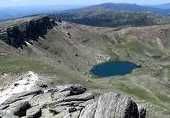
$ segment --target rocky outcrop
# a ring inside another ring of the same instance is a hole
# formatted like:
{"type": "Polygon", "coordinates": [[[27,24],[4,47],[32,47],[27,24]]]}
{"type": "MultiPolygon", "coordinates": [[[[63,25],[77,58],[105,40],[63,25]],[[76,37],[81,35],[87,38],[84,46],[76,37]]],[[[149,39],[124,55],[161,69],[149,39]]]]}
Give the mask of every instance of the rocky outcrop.
{"type": "Polygon", "coordinates": [[[14,25],[16,26],[11,26],[2,31],[1,30],[0,37],[0,38],[10,45],[11,45],[17,48],[20,47],[22,47],[22,45],[26,45],[26,41],[28,42],[32,40],[38,40],[39,36],[44,36],[47,32],[49,29],[54,28],[52,27],[56,25],[55,19],[53,18],[47,17],[49,16],[43,16],[45,17],[36,18],[26,22],[19,24],[14,25]]]}
{"type": "Polygon", "coordinates": [[[4,90],[0,92],[0,98],[2,102],[0,104],[0,117],[5,118],[17,118],[21,117],[30,118],[40,118],[38,117],[45,118],[145,118],[146,110],[142,107],[140,112],[138,106],[130,97],[129,97],[116,93],[111,92],[109,93],[101,94],[97,95],[90,92],[80,85],[65,85],[53,87],[48,86],[45,82],[40,79],[37,74],[33,73],[34,72],[30,72],[18,78],[18,81],[9,86],[7,86],[4,90]]]}

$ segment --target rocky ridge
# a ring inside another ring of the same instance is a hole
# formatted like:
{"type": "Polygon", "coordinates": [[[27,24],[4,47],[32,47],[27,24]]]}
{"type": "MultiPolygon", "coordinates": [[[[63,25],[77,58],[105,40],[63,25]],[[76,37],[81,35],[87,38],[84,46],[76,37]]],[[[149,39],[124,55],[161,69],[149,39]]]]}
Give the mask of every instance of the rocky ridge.
{"type": "Polygon", "coordinates": [[[20,23],[18,23],[11,25],[8,26],[3,29],[0,29],[0,38],[8,44],[13,46],[17,48],[20,47],[22,47],[22,45],[27,45],[27,42],[31,42],[31,40],[38,40],[39,36],[43,37],[46,33],[47,35],[48,30],[52,29],[57,23],[56,24],[56,19],[48,16],[39,16],[41,17],[31,19],[31,20],[20,23]]]}
{"type": "Polygon", "coordinates": [[[45,82],[42,78],[33,72],[29,72],[17,78],[16,82],[13,83],[3,88],[0,92],[0,117],[3,118],[40,118],[38,117],[45,118],[145,118],[146,113],[146,109],[140,107],[129,97],[116,93],[111,92],[103,94],[98,94],[91,92],[84,87],[80,85],[63,85],[52,87],[45,82]]]}

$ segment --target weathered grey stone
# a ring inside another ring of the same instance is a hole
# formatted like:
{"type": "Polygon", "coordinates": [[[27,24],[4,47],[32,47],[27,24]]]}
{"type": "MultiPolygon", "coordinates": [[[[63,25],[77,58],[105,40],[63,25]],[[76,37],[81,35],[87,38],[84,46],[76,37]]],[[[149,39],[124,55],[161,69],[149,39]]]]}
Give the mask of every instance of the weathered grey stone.
{"type": "Polygon", "coordinates": [[[85,101],[79,104],[79,106],[85,108],[85,106],[86,106],[95,102],[95,99],[93,99],[91,100],[85,101]]]}
{"type": "Polygon", "coordinates": [[[40,105],[38,106],[43,106],[44,104],[51,103],[52,102],[51,93],[43,93],[45,94],[40,94],[33,97],[32,98],[30,101],[30,104],[33,106],[40,105]]]}
{"type": "Polygon", "coordinates": [[[68,95],[78,95],[84,93],[86,90],[86,88],[85,88],[80,85],[65,85],[67,86],[59,87],[60,91],[61,92],[66,91],[70,91],[70,94],[68,95]]]}
{"type": "Polygon", "coordinates": [[[71,86],[70,89],[70,95],[78,95],[84,93],[86,90],[86,88],[85,88],[80,85],[78,86],[71,86]]]}
{"type": "Polygon", "coordinates": [[[52,99],[54,100],[58,100],[56,101],[62,100],[71,93],[69,91],[65,91],[63,92],[56,92],[52,93],[52,99]]]}
{"type": "Polygon", "coordinates": [[[139,109],[139,118],[145,118],[146,116],[146,109],[142,107],[140,108],[139,109]]]}
{"type": "Polygon", "coordinates": [[[6,105],[14,103],[14,102],[26,99],[30,99],[31,98],[35,95],[37,95],[42,93],[42,90],[37,88],[38,89],[34,89],[30,91],[22,92],[24,93],[19,93],[15,95],[14,95],[6,100],[3,104],[4,105],[6,105]]]}
{"type": "MultiPolygon", "coordinates": [[[[50,115],[44,115],[47,116],[63,117],[78,118],[115,118],[145,118],[146,113],[145,109],[141,109],[139,114],[138,108],[135,102],[134,102],[128,97],[115,93],[107,93],[98,97],[94,98],[96,97],[91,93],[82,93],[84,94],[66,96],[58,95],[58,100],[61,100],[59,101],[55,100],[57,99],[52,99],[52,97],[51,96],[55,93],[46,92],[48,93],[40,94],[35,96],[31,99],[30,100],[31,105],[37,105],[37,107],[34,107],[29,109],[30,105],[28,102],[22,102],[18,104],[17,103],[17,102],[10,105],[10,107],[13,111],[16,116],[23,116],[27,115],[28,118],[33,118],[40,117],[44,110],[43,109],[42,113],[40,107],[46,104],[46,107],[43,108],[48,110],[45,111],[50,115]],[[59,96],[61,96],[62,100],[59,99],[60,98],[59,96]]],[[[63,91],[61,92],[55,92],[56,95],[62,93],[63,91]]]]}
{"type": "Polygon", "coordinates": [[[105,94],[100,96],[97,102],[97,106],[95,114],[95,118],[104,118],[102,117],[109,118],[137,118],[139,117],[137,105],[128,97],[120,95],[121,94],[113,93],[107,93],[105,94]]]}
{"type": "Polygon", "coordinates": [[[9,107],[9,105],[1,105],[0,108],[0,110],[3,110],[9,107]]]}
{"type": "Polygon", "coordinates": [[[91,93],[85,93],[83,94],[77,95],[69,96],[64,99],[64,101],[76,101],[74,100],[79,101],[86,101],[92,99],[94,99],[94,95],[91,93]]]}
{"type": "Polygon", "coordinates": [[[78,105],[84,102],[85,101],[68,101],[70,102],[66,102],[56,103],[55,106],[70,106],[71,107],[72,106],[77,107],[75,106],[80,106],[78,105]]]}
{"type": "Polygon", "coordinates": [[[26,102],[22,102],[18,104],[13,108],[12,109],[14,110],[12,110],[14,114],[15,115],[21,117],[26,115],[26,110],[30,108],[31,106],[28,101],[24,101],[26,102]]]}
{"type": "Polygon", "coordinates": [[[66,107],[62,106],[59,106],[55,108],[49,108],[49,110],[52,114],[56,115],[63,111],[67,110],[66,107]]]}
{"type": "Polygon", "coordinates": [[[41,117],[42,112],[40,107],[38,106],[34,107],[33,107],[27,110],[26,115],[27,118],[37,118],[41,117]]]}
{"type": "Polygon", "coordinates": [[[92,103],[87,105],[82,111],[79,118],[94,118],[96,110],[97,104],[97,102],[92,102],[92,103]]]}
{"type": "Polygon", "coordinates": [[[87,93],[79,95],[69,96],[65,98],[61,101],[57,101],[60,103],[61,102],[65,102],[78,101],[86,101],[92,99],[94,99],[94,95],[93,95],[90,93],[87,93]]]}
{"type": "Polygon", "coordinates": [[[132,118],[139,118],[139,114],[138,107],[136,103],[130,99],[128,99],[127,104],[128,102],[128,106],[125,106],[126,110],[125,108],[125,116],[123,117],[127,118],[131,117],[132,118]]]}
{"type": "MultiPolygon", "coordinates": [[[[42,109],[42,114],[41,118],[57,118],[57,117],[59,113],[54,113],[52,110],[52,112],[48,109],[42,109]]],[[[62,118],[61,116],[60,118],[62,118]]]]}
{"type": "MultiPolygon", "coordinates": [[[[63,86],[58,86],[55,88],[50,88],[42,87],[44,88],[30,90],[23,93],[18,93],[13,99],[12,97],[1,104],[0,109],[0,116],[8,118],[22,117],[29,118],[36,118],[40,117],[45,118],[145,118],[146,114],[146,109],[142,108],[138,108],[137,104],[129,97],[121,95],[121,94],[110,92],[111,93],[99,94],[97,95],[90,92],[86,91],[86,88],[85,88],[80,85],[67,85],[63,86]]],[[[35,88],[40,85],[35,83],[35,88]]],[[[43,85],[42,82],[41,85],[43,85]]]]}
{"type": "Polygon", "coordinates": [[[72,112],[70,115],[71,118],[79,118],[80,111],[74,111],[76,112],[72,112]]]}
{"type": "Polygon", "coordinates": [[[48,86],[47,83],[43,82],[44,81],[40,81],[37,83],[37,87],[38,86],[45,89],[49,87],[48,86]]]}
{"type": "Polygon", "coordinates": [[[4,116],[1,117],[4,118],[19,118],[19,117],[12,114],[8,114],[4,116]]]}
{"type": "Polygon", "coordinates": [[[13,96],[9,98],[1,105],[8,105],[14,103],[18,101],[23,100],[23,98],[20,98],[13,96]]]}

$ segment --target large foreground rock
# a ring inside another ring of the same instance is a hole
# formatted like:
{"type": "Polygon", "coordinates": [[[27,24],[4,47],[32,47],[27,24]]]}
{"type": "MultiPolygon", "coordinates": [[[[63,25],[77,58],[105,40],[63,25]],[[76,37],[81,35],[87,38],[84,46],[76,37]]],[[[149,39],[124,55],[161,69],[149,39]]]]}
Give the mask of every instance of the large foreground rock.
{"type": "Polygon", "coordinates": [[[45,118],[145,118],[146,111],[143,107],[139,109],[136,103],[129,97],[116,93],[111,92],[103,94],[96,96],[96,94],[90,93],[87,89],[80,85],[69,85],[57,86],[53,88],[48,87],[48,85],[44,86],[41,86],[42,81],[39,79],[38,75],[33,73],[34,72],[30,72],[20,78],[16,83],[17,83],[5,88],[9,93],[5,95],[3,91],[0,93],[4,95],[1,99],[4,98],[3,102],[1,102],[0,107],[0,117],[5,118],[17,118],[21,117],[32,118],[40,118],[38,117],[45,118]],[[20,89],[23,87],[24,90],[20,90],[20,92],[14,92],[13,89],[17,90],[18,86],[20,89]],[[35,81],[32,80],[35,76],[35,81]],[[27,83],[23,85],[26,81],[27,83]]]}

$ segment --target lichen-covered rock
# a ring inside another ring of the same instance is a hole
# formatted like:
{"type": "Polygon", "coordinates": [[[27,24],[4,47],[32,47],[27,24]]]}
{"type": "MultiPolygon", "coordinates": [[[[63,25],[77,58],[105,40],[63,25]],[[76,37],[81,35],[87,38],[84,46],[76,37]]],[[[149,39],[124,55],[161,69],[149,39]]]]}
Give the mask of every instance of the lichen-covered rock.
{"type": "Polygon", "coordinates": [[[139,107],[139,114],[140,118],[145,118],[146,114],[146,108],[142,107],[139,107]]]}
{"type": "MultiPolygon", "coordinates": [[[[0,108],[0,116],[4,118],[15,117],[38,118],[40,117],[45,118],[64,118],[62,117],[69,118],[145,118],[146,113],[146,109],[142,109],[138,110],[138,107],[136,103],[129,97],[116,93],[111,92],[103,94],[97,95],[87,91],[87,89],[80,85],[69,85],[57,86],[53,88],[45,87],[41,86],[36,82],[42,82],[41,78],[38,77],[38,75],[32,72],[28,72],[32,74],[27,74],[23,76],[16,82],[14,83],[20,83],[14,87],[18,87],[22,86],[21,81],[35,79],[36,81],[32,83],[32,82],[28,83],[27,86],[30,84],[35,87],[39,88],[41,92],[31,92],[35,90],[30,91],[32,88],[24,90],[21,90],[21,94],[20,92],[18,92],[14,95],[17,96],[15,99],[6,99],[1,103],[0,108]]],[[[10,86],[5,88],[10,88],[10,86]]],[[[13,86],[14,84],[10,85],[13,86]]]]}
{"type": "Polygon", "coordinates": [[[33,72],[29,71],[31,72],[29,72],[24,75],[20,77],[19,77],[17,81],[13,83],[10,84],[12,85],[5,87],[6,88],[2,91],[0,91],[0,105],[3,104],[9,104],[19,100],[24,99],[24,97],[28,97],[28,96],[40,94],[42,92],[40,87],[39,89],[38,85],[37,87],[37,83],[39,80],[38,75],[33,72]]]}
{"type": "Polygon", "coordinates": [[[40,107],[38,106],[34,107],[33,107],[27,110],[26,114],[27,118],[37,118],[41,117],[42,112],[40,107]]]}
{"type": "Polygon", "coordinates": [[[86,88],[85,88],[80,85],[73,86],[71,85],[67,85],[66,87],[65,85],[65,89],[64,87],[62,91],[62,87],[60,88],[61,90],[60,89],[61,92],[66,91],[70,91],[70,94],[68,95],[78,95],[84,93],[86,90],[86,88]]]}
{"type": "Polygon", "coordinates": [[[11,109],[8,110],[10,110],[14,113],[12,114],[19,117],[21,117],[26,115],[26,110],[30,108],[31,106],[28,101],[23,101],[25,102],[21,102],[14,106],[11,106],[11,109]]]}
{"type": "Polygon", "coordinates": [[[119,94],[115,93],[107,93],[105,94],[100,96],[97,102],[97,106],[95,114],[95,118],[101,118],[105,117],[110,118],[135,118],[139,117],[138,108],[136,104],[136,103],[133,102],[129,97],[123,96],[119,94]]]}

